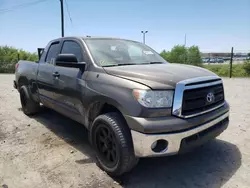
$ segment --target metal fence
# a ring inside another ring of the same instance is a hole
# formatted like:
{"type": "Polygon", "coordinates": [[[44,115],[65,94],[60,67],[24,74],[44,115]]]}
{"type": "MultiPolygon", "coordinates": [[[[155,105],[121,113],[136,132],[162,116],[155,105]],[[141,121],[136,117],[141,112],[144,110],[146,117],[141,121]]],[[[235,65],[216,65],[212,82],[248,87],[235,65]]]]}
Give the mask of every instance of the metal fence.
{"type": "Polygon", "coordinates": [[[249,69],[250,64],[250,57],[248,53],[244,52],[246,50],[234,49],[232,46],[231,50],[231,54],[230,52],[222,53],[202,53],[202,57],[203,63],[205,67],[212,71],[221,76],[236,77],[241,77],[250,76],[249,69]],[[249,62],[249,63],[245,64],[245,62],[249,62]]]}

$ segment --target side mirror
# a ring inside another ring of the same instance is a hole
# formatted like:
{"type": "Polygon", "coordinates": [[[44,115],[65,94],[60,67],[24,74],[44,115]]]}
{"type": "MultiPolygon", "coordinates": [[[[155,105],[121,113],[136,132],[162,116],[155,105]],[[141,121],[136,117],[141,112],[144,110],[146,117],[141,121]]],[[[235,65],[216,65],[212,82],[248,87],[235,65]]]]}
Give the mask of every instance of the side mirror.
{"type": "Polygon", "coordinates": [[[84,71],[86,63],[84,62],[78,62],[78,61],[75,55],[73,54],[60,54],[56,57],[55,61],[55,65],[57,66],[73,68],[78,68],[82,70],[83,71],[84,71]]]}
{"type": "Polygon", "coordinates": [[[77,63],[78,61],[75,55],[73,54],[59,54],[56,58],[56,64],[57,62],[60,63],[77,63]]]}

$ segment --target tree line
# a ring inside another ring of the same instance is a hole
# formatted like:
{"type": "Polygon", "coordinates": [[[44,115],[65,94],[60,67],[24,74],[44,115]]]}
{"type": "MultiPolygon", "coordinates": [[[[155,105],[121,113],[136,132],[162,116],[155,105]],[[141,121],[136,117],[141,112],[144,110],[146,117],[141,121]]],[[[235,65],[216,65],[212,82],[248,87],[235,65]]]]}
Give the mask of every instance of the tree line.
{"type": "Polygon", "coordinates": [[[202,66],[201,52],[200,51],[198,46],[185,47],[184,45],[176,45],[169,51],[164,50],[159,54],[170,63],[189,64],[189,65],[202,66]]]}
{"type": "Polygon", "coordinates": [[[37,53],[31,53],[23,50],[8,46],[0,46],[0,73],[13,73],[15,70],[15,64],[20,60],[37,61],[38,59],[37,53]]]}

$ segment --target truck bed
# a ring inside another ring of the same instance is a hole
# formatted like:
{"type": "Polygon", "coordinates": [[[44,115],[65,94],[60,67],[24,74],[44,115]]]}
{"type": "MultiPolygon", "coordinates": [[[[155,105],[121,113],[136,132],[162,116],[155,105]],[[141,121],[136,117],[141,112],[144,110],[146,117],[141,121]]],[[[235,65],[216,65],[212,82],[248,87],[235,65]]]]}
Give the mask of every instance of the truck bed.
{"type": "Polygon", "coordinates": [[[14,85],[16,85],[17,89],[19,88],[18,84],[21,79],[25,76],[27,80],[36,80],[36,77],[38,69],[38,63],[30,61],[25,61],[21,60],[17,63],[18,65],[16,67],[15,76],[15,80],[14,85]]]}

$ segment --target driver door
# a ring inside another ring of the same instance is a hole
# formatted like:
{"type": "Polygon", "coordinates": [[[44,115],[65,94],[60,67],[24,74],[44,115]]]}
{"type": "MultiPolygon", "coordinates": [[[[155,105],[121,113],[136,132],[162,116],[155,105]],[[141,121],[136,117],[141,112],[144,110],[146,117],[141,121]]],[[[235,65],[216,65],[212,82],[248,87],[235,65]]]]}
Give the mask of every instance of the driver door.
{"type": "MultiPolygon", "coordinates": [[[[82,97],[84,93],[85,87],[85,79],[84,72],[83,72],[78,68],[55,66],[54,72],[58,75],[55,80],[55,98],[57,102],[57,108],[56,110],[76,120],[76,121],[80,121],[82,120],[81,115],[83,115],[82,101],[82,97]]],[[[79,42],[75,40],[71,39],[73,40],[64,40],[62,44],[62,48],[61,49],[60,54],[74,54],[77,58],[78,62],[82,62],[84,61],[83,56],[83,51],[81,46],[79,42]]]]}

